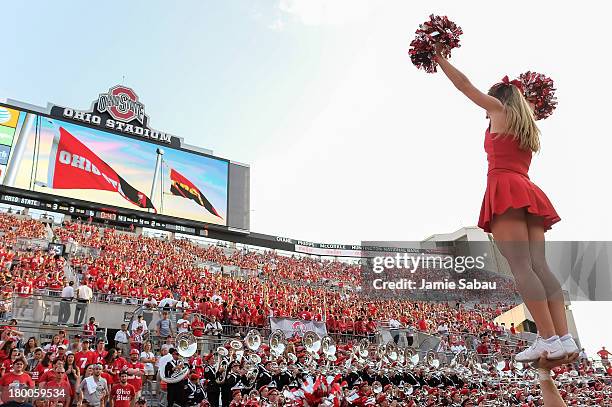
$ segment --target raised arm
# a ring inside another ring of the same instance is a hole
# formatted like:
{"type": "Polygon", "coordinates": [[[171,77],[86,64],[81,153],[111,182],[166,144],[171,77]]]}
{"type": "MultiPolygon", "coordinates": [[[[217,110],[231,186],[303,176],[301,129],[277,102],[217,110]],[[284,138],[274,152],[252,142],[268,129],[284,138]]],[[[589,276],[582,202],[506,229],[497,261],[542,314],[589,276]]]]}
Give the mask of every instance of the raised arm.
{"type": "Polygon", "coordinates": [[[567,406],[560,394],[553,380],[550,375],[550,371],[555,367],[575,362],[578,357],[578,353],[574,353],[567,355],[564,359],[552,360],[547,359],[547,354],[545,351],[542,356],[533,366],[537,368],[541,392],[545,407],[565,407],[567,406]]]}
{"type": "Polygon", "coordinates": [[[436,59],[440,67],[447,77],[449,78],[456,88],[476,104],[487,111],[489,113],[497,113],[503,111],[503,105],[499,100],[480,91],[471,83],[467,77],[450,63],[444,56],[444,52],[439,43],[436,47],[436,59]]]}

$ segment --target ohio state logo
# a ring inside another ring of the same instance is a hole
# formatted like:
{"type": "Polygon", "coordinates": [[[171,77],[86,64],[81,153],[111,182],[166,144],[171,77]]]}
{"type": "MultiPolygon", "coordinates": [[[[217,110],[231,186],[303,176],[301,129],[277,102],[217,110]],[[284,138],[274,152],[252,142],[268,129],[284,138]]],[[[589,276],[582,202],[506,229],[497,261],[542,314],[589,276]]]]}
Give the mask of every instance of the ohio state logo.
{"type": "Polygon", "coordinates": [[[97,103],[97,109],[100,113],[107,112],[116,120],[128,123],[135,119],[143,125],[145,120],[144,105],[138,101],[136,93],[130,88],[121,85],[117,85],[109,89],[109,93],[100,94],[97,103]]]}
{"type": "Polygon", "coordinates": [[[306,327],[304,323],[300,321],[295,321],[294,323],[293,321],[292,327],[293,331],[299,336],[303,336],[306,330],[306,327]]]}

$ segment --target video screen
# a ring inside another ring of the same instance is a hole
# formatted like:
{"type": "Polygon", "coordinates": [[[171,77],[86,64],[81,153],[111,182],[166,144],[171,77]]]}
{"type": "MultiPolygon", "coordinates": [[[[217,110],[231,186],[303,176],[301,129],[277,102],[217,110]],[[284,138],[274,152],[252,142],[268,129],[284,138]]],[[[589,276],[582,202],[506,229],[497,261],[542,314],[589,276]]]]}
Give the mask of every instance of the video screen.
{"type": "Polygon", "coordinates": [[[0,181],[2,185],[101,204],[212,224],[227,226],[228,194],[228,161],[151,143],[144,139],[135,139],[35,114],[31,114],[6,106],[0,106],[0,181]]]}

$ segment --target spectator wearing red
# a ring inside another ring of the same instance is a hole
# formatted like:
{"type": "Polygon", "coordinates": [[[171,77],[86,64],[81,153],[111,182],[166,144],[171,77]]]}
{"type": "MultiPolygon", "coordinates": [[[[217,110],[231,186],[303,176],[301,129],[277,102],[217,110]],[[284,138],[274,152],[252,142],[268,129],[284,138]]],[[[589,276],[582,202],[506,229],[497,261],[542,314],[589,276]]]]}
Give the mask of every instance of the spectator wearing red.
{"type": "Polygon", "coordinates": [[[48,370],[53,369],[53,361],[52,363],[53,353],[51,352],[46,352],[40,363],[37,364],[32,374],[32,377],[37,384],[39,380],[48,370]]]}
{"type": "Polygon", "coordinates": [[[205,325],[203,321],[200,319],[199,314],[195,313],[193,319],[193,323],[192,321],[191,326],[193,331],[193,335],[197,338],[199,338],[203,337],[204,329],[205,325]]]}
{"type": "Polygon", "coordinates": [[[486,342],[486,340],[484,340],[477,346],[476,350],[477,354],[482,355],[488,355],[489,353],[489,348],[486,342]]]}
{"type": "Polygon", "coordinates": [[[120,372],[118,382],[113,385],[111,389],[110,396],[110,407],[128,407],[132,406],[132,402],[136,399],[136,391],[132,384],[128,383],[128,372],[124,370],[120,372]]]}
{"type": "Polygon", "coordinates": [[[83,376],[85,371],[86,366],[88,365],[93,358],[92,354],[93,352],[89,347],[89,339],[84,339],[81,343],[81,349],[75,353],[75,362],[80,372],[81,376],[83,376]]]}
{"type": "Polygon", "coordinates": [[[91,341],[95,340],[95,337],[97,328],[97,324],[95,320],[94,316],[90,317],[88,323],[84,324],[83,332],[82,336],[87,339],[91,341]]]}
{"type": "Polygon", "coordinates": [[[31,297],[33,293],[34,285],[33,281],[29,279],[25,280],[20,280],[17,284],[17,291],[18,297],[15,305],[17,317],[24,316],[25,309],[28,309],[31,297]]]}
{"type": "Polygon", "coordinates": [[[139,397],[141,393],[143,382],[143,377],[145,373],[145,368],[144,364],[140,360],[140,352],[135,349],[130,351],[129,361],[125,364],[124,369],[127,369],[128,377],[128,383],[132,385],[136,392],[136,397],[139,397]]]}
{"type": "Polygon", "coordinates": [[[0,366],[0,373],[7,372],[11,370],[14,363],[19,357],[22,357],[20,350],[16,348],[12,348],[9,353],[9,356],[3,360],[1,365],[0,366]]]}
{"type": "Polygon", "coordinates": [[[67,377],[65,373],[64,361],[60,360],[55,360],[52,365],[52,369],[47,370],[40,377],[38,381],[38,385],[42,387],[49,381],[60,382],[67,386],[68,394],[70,391],[70,384],[67,377]]]}
{"type": "Polygon", "coordinates": [[[124,367],[126,366],[127,362],[123,357],[119,356],[117,350],[113,348],[110,348],[105,357],[102,363],[104,368],[104,372],[108,375],[104,376],[110,386],[113,384],[118,382],[119,378],[119,374],[124,367]]]}
{"type": "Polygon", "coordinates": [[[3,374],[0,378],[0,399],[2,402],[17,401],[21,401],[20,399],[10,394],[11,392],[6,390],[10,387],[14,388],[16,387],[25,388],[34,388],[35,384],[29,374],[25,372],[26,362],[25,358],[21,357],[14,361],[12,370],[3,374]]]}
{"type": "Polygon", "coordinates": [[[96,349],[95,349],[89,353],[89,364],[103,364],[106,358],[108,353],[105,349],[105,341],[102,339],[98,340],[96,345],[96,349]]]}
{"type": "Polygon", "coordinates": [[[610,353],[606,348],[605,346],[602,346],[602,349],[597,352],[597,353],[602,360],[603,362],[604,360],[606,361],[609,359],[610,353]]]}

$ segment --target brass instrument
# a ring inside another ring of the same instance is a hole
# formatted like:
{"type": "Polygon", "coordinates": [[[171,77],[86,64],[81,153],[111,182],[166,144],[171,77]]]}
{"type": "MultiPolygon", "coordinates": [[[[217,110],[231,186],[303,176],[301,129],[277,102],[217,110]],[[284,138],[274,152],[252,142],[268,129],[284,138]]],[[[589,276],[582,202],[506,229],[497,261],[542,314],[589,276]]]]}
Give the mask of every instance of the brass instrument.
{"type": "Polygon", "coordinates": [[[271,334],[269,341],[270,351],[273,356],[277,357],[282,355],[286,348],[287,343],[285,335],[282,330],[278,329],[271,334]]]}
{"type": "Polygon", "coordinates": [[[438,368],[440,364],[440,362],[435,351],[430,351],[426,353],[426,358],[427,364],[433,368],[438,368]]]}
{"type": "Polygon", "coordinates": [[[331,356],[335,356],[337,349],[335,342],[332,337],[328,336],[326,336],[321,339],[321,350],[328,360],[329,360],[331,356]]]}
{"type": "Polygon", "coordinates": [[[398,360],[398,350],[397,346],[394,342],[390,342],[385,346],[384,353],[385,356],[389,361],[394,362],[398,360]]]}
{"type": "Polygon", "coordinates": [[[470,351],[472,352],[468,352],[466,358],[466,367],[470,368],[471,369],[476,366],[477,362],[477,357],[476,352],[470,351]]]}
{"type": "Polygon", "coordinates": [[[359,351],[358,355],[362,358],[367,358],[369,354],[368,350],[370,345],[370,344],[367,338],[364,338],[359,341],[358,346],[359,351]]]}
{"type": "Polygon", "coordinates": [[[261,358],[259,355],[255,354],[252,354],[247,357],[247,362],[245,363],[250,364],[257,365],[261,363],[261,358]]]}
{"type": "Polygon", "coordinates": [[[451,361],[450,366],[452,367],[461,366],[465,366],[467,362],[467,360],[466,351],[461,350],[463,351],[458,352],[451,361]]]}
{"type": "Polygon", "coordinates": [[[215,370],[216,376],[219,372],[222,375],[217,376],[215,380],[217,384],[221,384],[225,381],[227,374],[227,369],[229,365],[230,361],[227,357],[230,352],[224,347],[221,346],[216,349],[215,353],[216,357],[215,370]]]}
{"type": "Polygon", "coordinates": [[[178,334],[175,341],[177,350],[181,358],[177,366],[179,369],[175,370],[170,377],[166,377],[165,370],[167,363],[170,363],[173,358],[170,354],[163,356],[159,361],[159,368],[158,373],[161,380],[167,383],[177,383],[185,379],[189,373],[190,369],[187,363],[185,363],[185,358],[189,358],[197,352],[197,341],[193,334],[189,332],[184,332],[179,334],[178,334]]]}
{"type": "Polygon", "coordinates": [[[231,340],[230,343],[230,348],[237,351],[243,348],[242,342],[238,340],[231,340]]]}
{"type": "Polygon", "coordinates": [[[412,366],[416,366],[419,362],[420,357],[418,353],[412,348],[407,348],[405,351],[405,358],[407,363],[412,366]]]}
{"type": "Polygon", "coordinates": [[[313,331],[306,331],[302,339],[302,343],[304,347],[308,353],[312,354],[313,358],[318,358],[314,356],[320,350],[321,346],[321,339],[317,333],[313,331]]]}
{"type": "Polygon", "coordinates": [[[193,356],[197,351],[197,340],[194,335],[190,332],[183,332],[178,334],[175,340],[177,350],[181,356],[187,358],[193,356]]]}
{"type": "Polygon", "coordinates": [[[242,359],[244,355],[244,351],[242,342],[238,340],[231,340],[230,343],[230,348],[234,357],[237,362],[241,363],[242,359]]]}
{"type": "Polygon", "coordinates": [[[247,362],[244,367],[246,371],[246,377],[248,382],[248,386],[251,387],[254,385],[257,379],[258,374],[259,370],[257,364],[249,363],[247,362]]]}
{"type": "Polygon", "coordinates": [[[258,350],[262,343],[262,339],[261,336],[257,330],[250,330],[247,334],[244,340],[245,344],[246,347],[250,350],[254,352],[258,350]]]}
{"type": "Polygon", "coordinates": [[[314,359],[310,353],[307,353],[305,356],[305,358],[304,363],[305,367],[310,367],[314,361],[314,359]]]}
{"type": "Polygon", "coordinates": [[[406,348],[398,348],[397,351],[397,361],[400,366],[402,366],[404,365],[406,361],[405,354],[406,348]]]}

